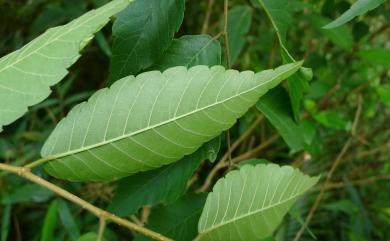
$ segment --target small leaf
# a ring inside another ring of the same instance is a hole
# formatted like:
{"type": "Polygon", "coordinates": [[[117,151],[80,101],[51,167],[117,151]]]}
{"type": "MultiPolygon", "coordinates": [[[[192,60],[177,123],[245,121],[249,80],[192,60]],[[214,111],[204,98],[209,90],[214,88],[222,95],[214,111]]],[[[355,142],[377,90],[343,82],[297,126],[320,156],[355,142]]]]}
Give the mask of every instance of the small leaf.
{"type": "Polygon", "coordinates": [[[135,2],[119,14],[113,26],[113,36],[112,61],[110,65],[109,84],[119,79],[132,74],[136,74],[141,70],[148,68],[160,58],[164,52],[170,45],[175,33],[177,32],[182,22],[184,15],[185,0],[140,0],[135,2]]]}
{"type": "Polygon", "coordinates": [[[98,31],[108,22],[110,17],[123,9],[129,4],[130,0],[115,0],[96,10],[93,10],[65,25],[50,29],[20,49],[1,58],[0,63],[0,104],[0,132],[5,124],[7,125],[19,118],[26,112],[28,107],[37,104],[49,96],[51,92],[50,87],[57,83],[67,75],[67,68],[71,66],[80,57],[79,53],[92,38],[94,33],[98,31]]]}
{"type": "Polygon", "coordinates": [[[357,16],[363,15],[363,14],[376,8],[383,3],[384,3],[384,0],[357,0],[350,8],[339,17],[330,23],[324,26],[323,28],[328,29],[330,29],[338,27],[350,21],[357,16]]]}
{"type": "Polygon", "coordinates": [[[178,39],[174,39],[169,47],[162,57],[157,62],[153,67],[153,69],[157,69],[163,71],[170,67],[179,66],[192,67],[196,65],[208,65],[206,66],[221,65],[221,47],[219,42],[208,35],[185,35],[178,39]]]}
{"type": "Polygon", "coordinates": [[[246,165],[235,171],[228,173],[226,177],[219,180],[215,185],[212,192],[209,194],[199,222],[198,228],[202,241],[211,240],[216,240],[233,241],[238,240],[253,241],[266,238],[271,235],[296,200],[301,195],[311,187],[318,181],[318,177],[310,177],[301,173],[300,171],[289,166],[280,167],[274,164],[261,164],[254,166],[246,165]],[[223,236],[221,240],[221,233],[223,236]]]}
{"type": "Polygon", "coordinates": [[[233,70],[226,70],[221,66],[216,66],[209,68],[205,66],[196,66],[189,69],[182,67],[171,68],[162,73],[157,71],[146,72],[136,77],[130,76],[120,80],[108,89],[103,89],[94,94],[89,100],[75,107],[57,126],[44,145],[41,152],[46,161],[45,170],[56,177],[75,181],[94,180],[110,180],[131,175],[137,172],[154,169],[167,164],[172,163],[197,150],[201,145],[217,136],[223,131],[231,127],[262,95],[299,69],[302,62],[280,66],[274,70],[267,70],[256,74],[250,71],[240,72],[233,70]]]}
{"type": "Polygon", "coordinates": [[[140,173],[126,178],[120,181],[118,189],[109,208],[110,211],[120,216],[125,216],[133,214],[141,207],[147,204],[155,204],[161,202],[165,204],[171,203],[176,200],[185,192],[188,180],[203,160],[215,158],[215,155],[210,156],[210,149],[217,153],[219,149],[219,137],[202,146],[201,148],[194,153],[183,158],[179,161],[170,165],[162,167],[158,169],[140,173]]]}
{"type": "Polygon", "coordinates": [[[54,232],[57,225],[57,214],[58,204],[57,200],[54,200],[50,205],[48,209],[45,217],[43,226],[42,230],[41,241],[50,241],[54,240],[54,232]]]}
{"type": "Polygon", "coordinates": [[[78,227],[72,215],[66,202],[60,199],[59,201],[58,199],[58,211],[59,217],[70,239],[76,241],[80,236],[80,232],[78,227]]]}
{"type": "MultiPolygon", "coordinates": [[[[165,207],[161,206],[155,208],[152,213],[146,226],[148,228],[164,235],[171,238],[176,241],[188,241],[193,239],[197,234],[197,224],[201,214],[204,205],[206,200],[206,194],[192,194],[186,196],[174,203],[165,207]]],[[[153,241],[149,238],[141,235],[136,237],[135,241],[153,241]]]]}
{"type": "Polygon", "coordinates": [[[289,102],[287,94],[282,87],[277,87],[270,91],[257,102],[256,107],[258,110],[262,112],[265,116],[278,131],[293,153],[303,149],[303,137],[301,131],[299,127],[294,121],[291,116],[291,110],[289,109],[288,102],[289,102]]]}

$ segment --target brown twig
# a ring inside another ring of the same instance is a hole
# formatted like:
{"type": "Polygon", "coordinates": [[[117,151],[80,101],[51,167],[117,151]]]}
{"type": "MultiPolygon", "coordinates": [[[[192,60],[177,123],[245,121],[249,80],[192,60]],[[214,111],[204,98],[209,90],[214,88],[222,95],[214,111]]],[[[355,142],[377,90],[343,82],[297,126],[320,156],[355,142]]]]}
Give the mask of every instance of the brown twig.
{"type": "Polygon", "coordinates": [[[208,30],[210,18],[212,10],[212,7],[214,3],[214,0],[209,0],[208,3],[206,12],[205,19],[202,26],[202,30],[201,32],[202,34],[206,34],[208,30]]]}
{"type": "Polygon", "coordinates": [[[106,221],[104,217],[100,217],[99,222],[98,238],[97,241],[103,241],[104,239],[104,233],[106,225],[106,221]]]}
{"type": "Polygon", "coordinates": [[[115,223],[140,233],[156,240],[165,241],[173,241],[171,239],[153,231],[131,222],[122,218],[116,216],[108,212],[97,207],[73,194],[60,187],[53,184],[32,173],[28,168],[23,167],[13,166],[6,164],[0,163],[0,169],[9,172],[16,174],[24,178],[45,188],[52,191],[62,197],[76,204],[89,211],[101,219],[107,220],[115,223]]]}

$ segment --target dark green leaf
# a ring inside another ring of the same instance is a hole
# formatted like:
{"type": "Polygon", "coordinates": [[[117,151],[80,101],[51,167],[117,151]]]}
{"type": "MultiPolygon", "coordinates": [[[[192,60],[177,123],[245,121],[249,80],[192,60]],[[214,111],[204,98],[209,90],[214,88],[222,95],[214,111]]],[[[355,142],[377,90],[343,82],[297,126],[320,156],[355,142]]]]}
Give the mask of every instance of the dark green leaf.
{"type": "Polygon", "coordinates": [[[11,208],[11,204],[7,204],[3,210],[1,227],[1,241],[7,241],[8,236],[10,229],[10,220],[11,208]]]}
{"type": "Polygon", "coordinates": [[[140,71],[149,67],[158,60],[169,46],[175,34],[178,30],[183,20],[185,0],[140,0],[132,3],[123,11],[119,14],[113,26],[113,36],[112,59],[110,67],[109,84],[121,78],[132,74],[136,74],[140,71]]]}
{"type": "Polygon", "coordinates": [[[54,240],[54,233],[57,223],[57,214],[58,204],[57,200],[53,200],[55,201],[52,201],[48,209],[45,217],[40,241],[50,241],[54,240]]]}
{"type": "Polygon", "coordinates": [[[155,204],[161,202],[166,204],[177,200],[185,191],[188,180],[199,165],[202,160],[209,159],[214,160],[216,157],[215,153],[218,153],[220,140],[217,138],[202,146],[199,150],[192,154],[183,158],[179,161],[173,164],[154,170],[137,174],[121,180],[118,189],[112,202],[110,205],[109,210],[121,216],[124,216],[132,214],[145,204],[155,204]]]}
{"type": "Polygon", "coordinates": [[[291,111],[288,104],[289,100],[287,94],[282,87],[277,87],[270,91],[257,102],[256,107],[258,110],[262,112],[271,123],[278,131],[292,151],[295,152],[301,150],[303,147],[303,137],[300,130],[299,126],[295,123],[291,116],[291,111]]]}
{"type": "Polygon", "coordinates": [[[157,69],[162,71],[170,67],[178,66],[182,66],[191,67],[197,65],[205,65],[210,66],[217,65],[221,64],[221,49],[220,44],[217,40],[213,39],[208,35],[185,35],[178,39],[174,39],[172,43],[168,49],[164,54],[157,62],[153,68],[153,69],[157,69]]]}
{"type": "Polygon", "coordinates": [[[241,6],[236,6],[229,10],[228,15],[228,24],[227,28],[228,34],[229,54],[231,66],[235,63],[240,55],[246,42],[245,36],[249,31],[252,19],[252,12],[250,7],[246,5],[239,5],[241,6]]]}
{"type": "Polygon", "coordinates": [[[58,211],[59,217],[63,225],[71,240],[76,241],[80,236],[80,232],[78,227],[72,215],[66,202],[62,200],[58,200],[58,211]]]}
{"type": "Polygon", "coordinates": [[[38,186],[34,184],[25,184],[27,185],[20,186],[16,188],[9,191],[7,191],[1,195],[1,199],[0,199],[2,204],[20,203],[23,202],[44,202],[48,200],[52,195],[52,192],[42,187],[38,186]]]}
{"type": "MultiPolygon", "coordinates": [[[[206,200],[206,194],[192,194],[186,196],[174,203],[165,207],[158,207],[154,209],[148,223],[146,227],[158,232],[177,241],[189,241],[193,239],[197,234],[197,230],[198,222],[206,200]]],[[[134,241],[150,241],[153,240],[144,236],[138,236],[134,241]]]]}

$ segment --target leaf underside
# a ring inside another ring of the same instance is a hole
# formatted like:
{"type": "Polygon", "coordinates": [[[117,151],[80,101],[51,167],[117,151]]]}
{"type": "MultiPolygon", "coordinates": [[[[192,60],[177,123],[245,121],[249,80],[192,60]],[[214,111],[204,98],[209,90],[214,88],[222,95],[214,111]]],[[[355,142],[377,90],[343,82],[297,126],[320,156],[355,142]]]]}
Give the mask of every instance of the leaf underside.
{"type": "Polygon", "coordinates": [[[219,180],[208,197],[199,222],[198,229],[203,241],[209,240],[216,241],[218,240],[229,241],[241,240],[250,241],[260,240],[271,235],[295,201],[298,197],[312,186],[318,181],[318,177],[310,177],[305,175],[298,170],[288,166],[281,167],[274,164],[260,164],[255,166],[245,165],[238,170],[230,172],[226,177],[219,180]]]}
{"type": "Polygon", "coordinates": [[[87,43],[91,40],[94,33],[98,31],[108,22],[110,17],[120,11],[128,5],[131,0],[117,0],[111,2],[100,8],[89,12],[65,25],[50,29],[20,49],[7,55],[0,59],[0,101],[0,132],[3,126],[11,123],[22,116],[26,112],[28,107],[40,102],[49,96],[51,92],[50,87],[58,82],[68,74],[67,68],[71,66],[80,56],[79,51],[85,47],[87,43]]]}
{"type": "Polygon", "coordinates": [[[155,71],[146,72],[135,77],[131,75],[116,82],[108,89],[103,89],[94,94],[88,101],[77,106],[59,123],[46,142],[41,153],[43,157],[50,161],[45,165],[47,171],[52,175],[59,178],[77,181],[92,180],[109,180],[126,176],[141,171],[149,170],[174,162],[198,149],[203,143],[210,140],[232,126],[238,118],[244,114],[263,94],[296,71],[303,63],[296,63],[281,66],[274,70],[267,70],[256,74],[250,71],[239,72],[235,70],[226,70],[221,66],[215,66],[210,68],[206,66],[196,66],[189,69],[182,67],[173,67],[163,72],[155,71]]]}

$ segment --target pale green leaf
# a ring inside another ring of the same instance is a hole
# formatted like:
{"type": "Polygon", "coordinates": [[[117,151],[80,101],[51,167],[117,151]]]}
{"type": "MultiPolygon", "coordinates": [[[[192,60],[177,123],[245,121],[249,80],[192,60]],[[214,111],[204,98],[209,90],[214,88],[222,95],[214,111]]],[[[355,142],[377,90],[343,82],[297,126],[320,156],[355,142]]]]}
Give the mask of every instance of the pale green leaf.
{"type": "Polygon", "coordinates": [[[263,71],[256,74],[250,71],[239,72],[235,70],[226,70],[221,66],[215,66],[210,68],[206,66],[196,66],[189,69],[182,67],[173,67],[163,72],[155,71],[146,72],[135,77],[131,76],[121,79],[108,89],[103,89],[94,94],[89,100],[75,107],[57,126],[44,145],[41,154],[47,162],[45,168],[53,176],[64,179],[81,181],[86,180],[109,180],[152,169],[174,162],[195,151],[205,142],[217,136],[223,131],[231,127],[239,117],[243,115],[262,95],[299,69],[302,62],[292,64],[284,65],[272,70],[263,71]]]}
{"type": "Polygon", "coordinates": [[[76,241],[97,241],[98,239],[98,235],[94,232],[89,232],[84,234],[76,241]]]}
{"type": "Polygon", "coordinates": [[[363,15],[363,14],[376,8],[383,3],[384,3],[384,0],[357,0],[352,6],[339,17],[330,23],[324,26],[323,28],[328,29],[335,28],[340,26],[348,22],[357,16],[363,15]]]}
{"type": "Polygon", "coordinates": [[[125,178],[120,181],[118,188],[108,210],[120,216],[125,216],[133,214],[141,207],[147,204],[155,204],[159,202],[166,204],[170,203],[178,199],[185,192],[187,185],[189,179],[202,161],[208,159],[214,160],[216,156],[214,153],[218,152],[220,143],[220,138],[216,138],[202,146],[202,147],[190,155],[183,157],[181,160],[169,165],[157,169],[144,172],[125,178]]]}
{"type": "MultiPolygon", "coordinates": [[[[171,238],[176,241],[191,241],[197,234],[197,225],[206,200],[206,194],[203,193],[194,195],[196,194],[187,195],[171,205],[165,206],[157,206],[153,211],[146,226],[148,228],[171,238]]],[[[153,239],[141,235],[136,237],[135,241],[152,241],[153,239]]]]}
{"type": "Polygon", "coordinates": [[[237,240],[254,241],[262,239],[270,236],[282,220],[285,215],[300,195],[301,195],[318,181],[318,177],[310,177],[289,166],[285,166],[281,167],[274,164],[260,164],[255,166],[245,165],[238,170],[228,173],[226,177],[219,180],[208,197],[199,222],[198,229],[202,241],[213,240],[233,241],[237,240]]]}
{"type": "Polygon", "coordinates": [[[184,15],[185,0],[138,0],[119,14],[113,26],[113,36],[112,59],[110,67],[109,82],[110,84],[119,79],[138,72],[151,66],[160,58],[170,45],[175,33],[177,32],[182,22],[184,15]]]}
{"type": "Polygon", "coordinates": [[[206,66],[221,65],[221,47],[219,42],[208,35],[185,35],[178,39],[174,39],[172,43],[163,56],[157,62],[153,67],[153,69],[157,69],[162,71],[170,67],[178,66],[182,66],[191,67],[197,65],[208,65],[206,66]]]}
{"type": "Polygon", "coordinates": [[[58,82],[68,74],[67,68],[71,66],[80,56],[79,51],[85,47],[88,42],[92,39],[94,33],[98,31],[108,22],[110,17],[120,11],[128,5],[131,0],[115,0],[100,8],[89,12],[69,23],[68,24],[50,29],[20,49],[1,58],[0,63],[0,132],[4,125],[7,125],[19,118],[26,112],[28,107],[40,102],[49,96],[51,92],[50,87],[58,82]]]}

